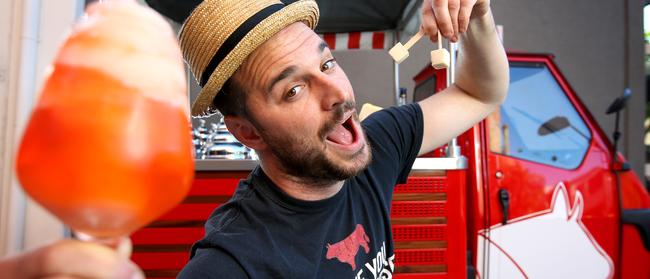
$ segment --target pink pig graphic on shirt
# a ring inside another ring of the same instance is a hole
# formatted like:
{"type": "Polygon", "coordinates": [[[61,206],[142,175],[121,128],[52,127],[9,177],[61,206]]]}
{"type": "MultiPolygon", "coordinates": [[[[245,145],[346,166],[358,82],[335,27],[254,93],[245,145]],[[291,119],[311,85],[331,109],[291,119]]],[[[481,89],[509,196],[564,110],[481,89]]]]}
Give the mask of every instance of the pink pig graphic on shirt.
{"type": "Polygon", "coordinates": [[[326,258],[329,259],[337,258],[340,262],[349,264],[353,270],[357,269],[355,259],[358,252],[360,246],[364,248],[366,255],[369,251],[369,242],[370,240],[365,231],[362,225],[357,224],[356,228],[349,236],[342,240],[336,243],[332,244],[327,243],[327,251],[326,258]]]}

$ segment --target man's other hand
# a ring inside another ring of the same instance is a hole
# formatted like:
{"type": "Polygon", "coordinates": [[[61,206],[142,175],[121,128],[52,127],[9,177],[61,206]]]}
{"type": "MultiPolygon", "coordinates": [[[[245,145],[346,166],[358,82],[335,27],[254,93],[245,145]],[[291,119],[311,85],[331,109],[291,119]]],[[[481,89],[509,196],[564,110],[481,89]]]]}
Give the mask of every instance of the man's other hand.
{"type": "Polygon", "coordinates": [[[131,251],[131,242],[127,237],[118,242],[115,249],[100,244],[75,240],[63,240],[17,256],[0,260],[0,278],[7,278],[28,279],[35,278],[112,278],[129,279],[144,278],[142,271],[129,259],[131,251]]]}
{"type": "Polygon", "coordinates": [[[490,0],[424,0],[421,8],[422,16],[422,27],[432,42],[437,42],[437,33],[439,29],[442,36],[454,42],[458,42],[459,34],[467,32],[469,25],[469,21],[473,18],[479,17],[485,15],[490,9],[490,0]]]}

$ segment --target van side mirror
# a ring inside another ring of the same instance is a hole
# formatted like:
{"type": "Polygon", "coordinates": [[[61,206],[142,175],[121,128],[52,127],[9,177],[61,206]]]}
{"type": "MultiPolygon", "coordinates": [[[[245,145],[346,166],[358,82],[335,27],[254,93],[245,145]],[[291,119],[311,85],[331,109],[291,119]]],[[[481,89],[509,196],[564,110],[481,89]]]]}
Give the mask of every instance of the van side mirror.
{"type": "Polygon", "coordinates": [[[614,114],[614,112],[616,116],[615,123],[615,128],[613,134],[613,144],[611,153],[612,159],[612,170],[617,171],[626,171],[630,169],[629,163],[625,162],[617,163],[618,146],[618,142],[620,138],[621,134],[619,129],[620,115],[620,111],[626,107],[627,100],[631,97],[631,89],[625,88],[623,95],[615,99],[613,103],[609,107],[606,114],[614,114]]]}
{"type": "Polygon", "coordinates": [[[628,88],[626,88],[622,96],[616,98],[610,105],[606,112],[606,114],[610,114],[618,112],[625,108],[628,100],[631,95],[631,90],[628,88]]]}

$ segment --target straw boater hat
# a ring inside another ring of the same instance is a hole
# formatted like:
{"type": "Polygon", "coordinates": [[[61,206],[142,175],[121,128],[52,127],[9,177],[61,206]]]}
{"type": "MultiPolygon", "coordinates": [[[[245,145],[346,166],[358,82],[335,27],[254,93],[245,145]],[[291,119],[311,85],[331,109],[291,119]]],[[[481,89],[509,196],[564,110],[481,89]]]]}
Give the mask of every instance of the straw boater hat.
{"type": "Polygon", "coordinates": [[[194,9],[182,26],[180,33],[180,43],[184,58],[187,62],[202,89],[192,106],[191,113],[192,117],[205,117],[217,112],[211,103],[224,84],[235,72],[250,54],[259,46],[285,27],[296,22],[303,22],[314,30],[320,14],[315,0],[283,1],[289,4],[284,4],[278,0],[205,0],[194,9]]]}

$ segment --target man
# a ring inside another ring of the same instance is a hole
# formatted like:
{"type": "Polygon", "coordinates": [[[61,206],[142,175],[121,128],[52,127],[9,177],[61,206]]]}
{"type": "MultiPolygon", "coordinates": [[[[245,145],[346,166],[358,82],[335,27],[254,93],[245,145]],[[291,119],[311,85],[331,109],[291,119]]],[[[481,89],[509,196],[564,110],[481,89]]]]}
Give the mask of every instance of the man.
{"type": "MultiPolygon", "coordinates": [[[[393,186],[405,179],[415,158],[447,142],[485,117],[505,98],[508,81],[507,63],[504,51],[496,35],[488,0],[424,0],[422,27],[434,42],[439,29],[443,36],[461,44],[455,84],[420,103],[378,111],[362,123],[357,121],[353,93],[350,83],[327,47],[313,31],[318,15],[316,4],[310,0],[297,1],[287,5],[265,0],[207,0],[195,10],[185,23],[180,38],[186,60],[204,88],[193,106],[193,115],[214,113],[217,109],[224,114],[227,127],[241,142],[257,150],[261,164],[239,187],[232,200],[215,211],[206,224],[206,236],[193,246],[191,259],[179,278],[362,278],[388,276],[394,271],[393,246],[388,213],[393,186]]],[[[21,256],[0,261],[0,270],[14,278],[49,277],[115,278],[142,277],[142,273],[127,260],[125,249],[111,250],[95,244],[66,240],[21,256]]]]}
{"type": "Polygon", "coordinates": [[[203,89],[192,107],[192,115],[206,115],[220,111],[230,132],[242,143],[256,150],[261,163],[240,185],[230,201],[216,210],[207,222],[205,237],[193,246],[190,260],[178,277],[187,278],[358,278],[392,274],[394,267],[393,243],[390,229],[389,208],[394,184],[404,182],[417,155],[426,153],[447,142],[488,115],[505,97],[508,81],[506,56],[496,34],[488,0],[425,0],[422,7],[423,27],[432,40],[436,40],[438,28],[443,36],[461,44],[455,84],[422,102],[377,112],[361,123],[357,119],[353,89],[325,43],[313,32],[318,16],[317,5],[311,0],[298,1],[285,5],[273,0],[250,1],[208,0],[198,6],[185,22],[179,36],[184,56],[203,89]]]}

